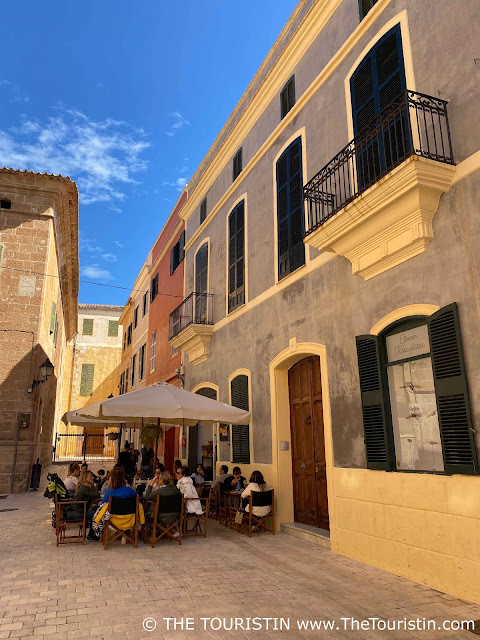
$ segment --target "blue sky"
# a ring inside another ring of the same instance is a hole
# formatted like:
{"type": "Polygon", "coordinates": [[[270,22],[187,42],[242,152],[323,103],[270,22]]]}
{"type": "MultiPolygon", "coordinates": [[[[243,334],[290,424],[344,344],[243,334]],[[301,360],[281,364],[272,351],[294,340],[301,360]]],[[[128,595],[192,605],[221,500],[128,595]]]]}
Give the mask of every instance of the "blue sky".
{"type": "MultiPolygon", "coordinates": [[[[2,3],[0,10],[3,55],[0,71],[0,166],[69,175],[80,187],[80,279],[131,288],[136,276],[182,188],[191,177],[296,6],[297,0],[188,1],[181,2],[116,0],[61,2],[50,0],[20,0],[2,3]]],[[[81,284],[79,302],[125,304],[128,290],[81,284]]]]}

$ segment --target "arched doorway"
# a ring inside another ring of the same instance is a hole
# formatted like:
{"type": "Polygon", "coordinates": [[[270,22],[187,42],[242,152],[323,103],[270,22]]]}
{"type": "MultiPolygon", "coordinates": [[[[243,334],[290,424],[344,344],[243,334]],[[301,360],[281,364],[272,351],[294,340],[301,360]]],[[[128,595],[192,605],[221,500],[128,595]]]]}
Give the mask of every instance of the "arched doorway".
{"type": "Polygon", "coordinates": [[[322,389],[319,356],[309,356],[300,360],[288,370],[288,381],[290,416],[294,518],[296,522],[328,530],[329,526],[325,440],[323,417],[322,389]]]}

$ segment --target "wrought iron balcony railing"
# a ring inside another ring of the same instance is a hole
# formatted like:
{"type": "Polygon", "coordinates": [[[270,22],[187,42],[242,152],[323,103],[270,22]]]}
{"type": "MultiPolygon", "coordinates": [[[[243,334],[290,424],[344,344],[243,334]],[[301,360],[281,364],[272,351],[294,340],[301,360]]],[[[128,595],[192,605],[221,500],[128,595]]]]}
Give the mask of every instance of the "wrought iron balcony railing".
{"type": "Polygon", "coordinates": [[[454,164],[447,112],[447,101],[407,90],[391,103],[376,117],[323,168],[304,186],[304,198],[307,208],[307,226],[306,235],[310,234],[402,162],[412,155],[416,155],[443,163],[454,164]]]}
{"type": "Polygon", "coordinates": [[[213,294],[192,292],[170,315],[169,324],[169,341],[190,325],[194,324],[213,325],[213,315],[212,311],[213,303],[213,294]]]}

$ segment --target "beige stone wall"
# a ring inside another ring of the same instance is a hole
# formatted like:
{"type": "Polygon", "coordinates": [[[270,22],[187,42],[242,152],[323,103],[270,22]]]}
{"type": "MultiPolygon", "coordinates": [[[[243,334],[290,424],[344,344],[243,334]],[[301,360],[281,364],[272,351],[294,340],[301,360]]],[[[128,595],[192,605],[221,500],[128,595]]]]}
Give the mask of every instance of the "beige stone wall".
{"type": "MultiPolygon", "coordinates": [[[[1,248],[0,271],[0,493],[25,490],[30,486],[31,466],[38,459],[44,467],[51,463],[55,421],[61,410],[62,385],[66,343],[64,309],[70,302],[65,300],[59,278],[59,240],[55,227],[60,229],[62,218],[69,213],[55,196],[54,191],[71,182],[58,179],[25,173],[0,171],[0,196],[11,201],[11,210],[0,209],[0,244],[1,248]],[[32,389],[32,381],[41,379],[40,366],[48,357],[54,366],[53,377],[32,389]],[[50,327],[52,303],[56,304],[58,328],[56,345],[50,327]],[[18,428],[21,414],[27,414],[26,427],[18,428]],[[51,188],[45,189],[45,180],[51,188]]],[[[71,290],[77,290],[75,283],[71,290]]]]}

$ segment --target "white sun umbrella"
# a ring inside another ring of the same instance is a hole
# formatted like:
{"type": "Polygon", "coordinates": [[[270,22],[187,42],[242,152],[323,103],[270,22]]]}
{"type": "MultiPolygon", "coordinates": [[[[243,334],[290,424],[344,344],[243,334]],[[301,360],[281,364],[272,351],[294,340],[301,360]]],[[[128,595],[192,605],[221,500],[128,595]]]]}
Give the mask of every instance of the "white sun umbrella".
{"type": "Polygon", "coordinates": [[[134,418],[157,418],[166,423],[176,424],[193,425],[200,421],[207,421],[231,424],[248,424],[250,417],[249,412],[240,409],[182,389],[164,382],[160,382],[153,385],[87,406],[77,410],[78,415],[88,418],[101,418],[105,421],[109,419],[124,423],[134,418]]]}

